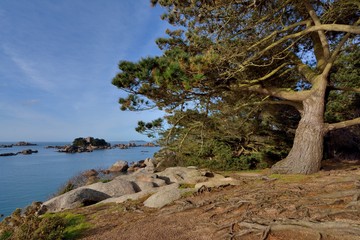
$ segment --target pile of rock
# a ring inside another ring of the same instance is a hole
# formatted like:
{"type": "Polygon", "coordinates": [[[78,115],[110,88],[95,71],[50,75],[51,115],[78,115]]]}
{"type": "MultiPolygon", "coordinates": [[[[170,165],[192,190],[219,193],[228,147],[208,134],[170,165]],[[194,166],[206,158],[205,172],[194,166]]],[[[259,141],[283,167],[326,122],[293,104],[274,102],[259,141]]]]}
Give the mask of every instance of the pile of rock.
{"type": "MultiPolygon", "coordinates": [[[[78,188],[44,202],[39,213],[40,214],[47,212],[55,212],[89,205],[97,203],[121,203],[130,200],[136,200],[144,197],[149,196],[144,203],[145,206],[153,208],[160,208],[182,197],[184,194],[196,192],[203,187],[216,187],[226,185],[238,185],[239,181],[206,171],[199,170],[195,167],[176,167],[168,168],[161,172],[154,172],[156,163],[151,159],[147,159],[142,163],[146,166],[138,169],[132,173],[124,174],[117,177],[111,181],[106,183],[99,182],[78,188]]],[[[112,166],[108,171],[126,171],[126,166],[120,161],[112,166]]],[[[97,174],[92,171],[91,174],[97,174]]]]}
{"type": "Polygon", "coordinates": [[[128,149],[132,147],[136,147],[138,146],[134,143],[129,143],[125,144],[117,144],[113,145],[113,148],[126,149],[128,149]]]}
{"type": "Polygon", "coordinates": [[[8,144],[10,145],[5,144],[1,144],[0,147],[1,148],[12,148],[13,146],[13,144],[8,144]]]}
{"type": "Polygon", "coordinates": [[[35,146],[38,144],[35,144],[23,141],[21,141],[12,145],[15,146],[35,146]]]}
{"type": "Polygon", "coordinates": [[[28,155],[35,153],[38,153],[38,150],[26,149],[19,152],[15,153],[4,153],[0,154],[0,156],[14,156],[19,154],[28,155]]]}
{"type": "Polygon", "coordinates": [[[120,160],[116,162],[108,169],[108,172],[125,172],[127,171],[129,167],[127,162],[125,161],[120,160]]]}
{"type": "Polygon", "coordinates": [[[92,152],[93,150],[93,148],[89,146],[90,147],[80,147],[72,145],[69,145],[65,146],[59,149],[58,152],[69,153],[77,153],[88,152],[92,152]]]}
{"type": "Polygon", "coordinates": [[[142,145],[144,147],[155,147],[157,146],[153,143],[151,142],[149,142],[142,145]]]}
{"type": "Polygon", "coordinates": [[[128,142],[130,143],[122,144],[117,144],[113,145],[113,148],[126,149],[128,149],[134,147],[156,147],[157,145],[151,142],[146,143],[142,144],[137,144],[134,142],[128,142]]]}
{"type": "Polygon", "coordinates": [[[67,145],[62,147],[60,146],[56,147],[58,150],[58,152],[67,153],[79,153],[88,152],[92,152],[95,150],[99,150],[110,149],[110,146],[91,146],[93,145],[85,146],[79,146],[71,145],[67,145]]]}
{"type": "Polygon", "coordinates": [[[59,149],[57,150],[65,148],[65,146],[55,145],[57,146],[48,145],[50,146],[46,146],[43,148],[48,149],[59,149]]]}
{"type": "Polygon", "coordinates": [[[91,152],[95,150],[111,149],[111,145],[103,139],[100,139],[91,137],[83,138],[82,137],[74,139],[73,143],[70,145],[62,146],[64,147],[59,146],[53,147],[59,149],[58,152],[69,153],[74,153],[91,152]]]}
{"type": "Polygon", "coordinates": [[[12,148],[14,146],[35,146],[38,144],[35,144],[23,141],[19,141],[21,142],[18,142],[14,144],[4,144],[0,145],[0,148],[12,148]]]}
{"type": "Polygon", "coordinates": [[[18,154],[29,155],[34,153],[38,153],[38,150],[26,149],[24,151],[23,149],[20,153],[19,151],[18,154]]]}

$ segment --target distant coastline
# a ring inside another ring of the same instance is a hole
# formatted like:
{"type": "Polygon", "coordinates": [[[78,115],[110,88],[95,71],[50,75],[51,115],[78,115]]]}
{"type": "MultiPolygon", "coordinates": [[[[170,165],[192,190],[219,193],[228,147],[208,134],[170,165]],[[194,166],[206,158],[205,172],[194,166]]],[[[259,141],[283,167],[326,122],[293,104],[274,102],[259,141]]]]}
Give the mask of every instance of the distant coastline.
{"type": "MultiPolygon", "coordinates": [[[[143,140],[119,141],[115,141],[111,144],[107,142],[103,139],[99,139],[91,137],[86,138],[78,138],[74,139],[72,143],[62,142],[63,144],[59,144],[60,142],[55,142],[54,141],[55,145],[48,145],[43,147],[46,149],[55,149],[61,153],[76,153],[91,152],[95,150],[102,150],[119,148],[120,149],[127,149],[135,147],[158,147],[160,146],[152,142],[148,142],[143,140]]],[[[25,141],[19,141],[21,142],[12,143],[0,144],[0,149],[8,149],[16,147],[38,146],[38,144],[25,141]]],[[[21,151],[13,152],[6,152],[0,153],[0,157],[6,157],[15,156],[19,154],[28,155],[35,153],[38,153],[38,150],[26,149],[21,151]]]]}
{"type": "Polygon", "coordinates": [[[0,148],[11,148],[15,146],[37,146],[37,144],[32,143],[24,141],[22,141],[12,144],[2,144],[1,143],[0,148]]]}

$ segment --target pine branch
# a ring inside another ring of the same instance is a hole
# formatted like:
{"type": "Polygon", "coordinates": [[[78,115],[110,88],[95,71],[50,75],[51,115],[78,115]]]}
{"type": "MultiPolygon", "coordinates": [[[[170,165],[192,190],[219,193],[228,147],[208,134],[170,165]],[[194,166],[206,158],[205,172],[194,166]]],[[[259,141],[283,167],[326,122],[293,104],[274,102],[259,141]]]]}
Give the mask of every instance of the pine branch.
{"type": "Polygon", "coordinates": [[[260,85],[247,86],[245,85],[241,86],[241,85],[238,87],[242,88],[265,95],[271,96],[279,98],[290,101],[300,102],[304,100],[309,97],[312,92],[311,90],[298,91],[298,92],[292,90],[280,88],[270,87],[264,87],[260,85]]]}
{"type": "Polygon", "coordinates": [[[310,33],[323,30],[332,31],[342,32],[346,32],[356,34],[360,34],[360,27],[358,26],[353,25],[335,24],[323,24],[316,26],[312,26],[305,29],[296,33],[290,34],[279,39],[263,49],[263,50],[259,51],[253,55],[253,56],[242,63],[241,65],[244,66],[248,65],[252,60],[256,59],[264,54],[268,51],[290,39],[301,37],[310,33]]]}
{"type": "Polygon", "coordinates": [[[283,68],[288,65],[290,64],[288,63],[284,63],[282,64],[278,67],[273,70],[269,73],[259,78],[251,80],[247,80],[241,81],[245,83],[251,84],[260,83],[258,82],[266,80],[274,75],[283,68]]]}
{"type": "MultiPolygon", "coordinates": [[[[325,68],[324,69],[323,74],[329,75],[328,74],[338,56],[341,51],[342,48],[351,36],[351,33],[347,32],[349,33],[346,33],[339,43],[338,43],[336,47],[332,53],[330,58],[325,68]]],[[[353,25],[356,26],[360,24],[360,19],[358,19],[358,21],[353,25]]]]}
{"type": "Polygon", "coordinates": [[[340,129],[348,127],[355,125],[359,125],[360,123],[360,117],[353,119],[331,124],[325,124],[325,133],[333,130],[340,129]]]}

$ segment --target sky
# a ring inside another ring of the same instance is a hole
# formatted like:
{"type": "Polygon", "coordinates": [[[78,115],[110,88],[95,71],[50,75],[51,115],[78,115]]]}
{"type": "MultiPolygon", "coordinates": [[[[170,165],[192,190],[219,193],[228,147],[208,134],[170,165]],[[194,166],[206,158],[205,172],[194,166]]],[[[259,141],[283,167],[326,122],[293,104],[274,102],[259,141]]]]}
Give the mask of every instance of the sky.
{"type": "Polygon", "coordinates": [[[142,57],[162,55],[155,43],[156,39],[165,35],[165,30],[170,26],[159,17],[165,11],[159,7],[151,8],[149,0],[9,0],[0,0],[0,141],[71,141],[75,138],[91,136],[109,141],[149,140],[146,136],[139,134],[134,130],[139,120],[149,121],[162,116],[162,112],[155,110],[140,112],[121,111],[118,102],[119,97],[125,97],[126,93],[111,84],[111,79],[119,72],[117,64],[121,60],[137,61],[142,57]]]}

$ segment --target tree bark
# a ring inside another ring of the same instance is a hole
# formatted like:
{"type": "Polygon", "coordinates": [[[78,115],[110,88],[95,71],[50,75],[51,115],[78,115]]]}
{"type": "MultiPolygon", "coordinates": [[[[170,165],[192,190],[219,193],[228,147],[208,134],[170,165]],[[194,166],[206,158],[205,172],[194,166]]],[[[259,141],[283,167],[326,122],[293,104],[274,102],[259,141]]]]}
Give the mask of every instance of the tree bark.
{"type": "Polygon", "coordinates": [[[301,119],[297,128],[295,135],[293,146],[287,157],[275,164],[272,168],[272,173],[301,174],[311,174],[319,171],[321,166],[321,161],[323,156],[324,128],[324,113],[326,80],[322,78],[320,87],[317,87],[309,97],[303,101],[303,110],[301,113],[301,119]]]}

